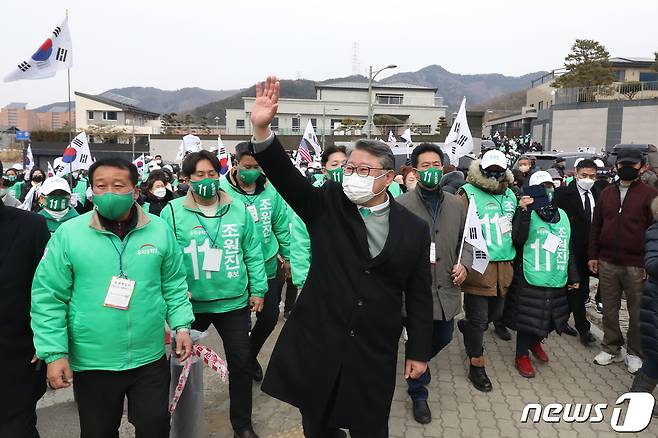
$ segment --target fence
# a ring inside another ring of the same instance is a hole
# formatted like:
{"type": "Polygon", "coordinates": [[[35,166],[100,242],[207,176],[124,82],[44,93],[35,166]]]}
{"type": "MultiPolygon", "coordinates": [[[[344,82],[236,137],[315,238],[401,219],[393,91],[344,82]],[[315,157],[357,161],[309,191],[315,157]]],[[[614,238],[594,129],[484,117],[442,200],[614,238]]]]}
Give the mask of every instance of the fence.
{"type": "Polygon", "coordinates": [[[658,99],[658,82],[626,82],[624,83],[614,83],[610,85],[604,85],[589,87],[565,88],[557,89],[555,95],[555,104],[568,104],[586,102],[615,101],[647,99],[658,99]]]}

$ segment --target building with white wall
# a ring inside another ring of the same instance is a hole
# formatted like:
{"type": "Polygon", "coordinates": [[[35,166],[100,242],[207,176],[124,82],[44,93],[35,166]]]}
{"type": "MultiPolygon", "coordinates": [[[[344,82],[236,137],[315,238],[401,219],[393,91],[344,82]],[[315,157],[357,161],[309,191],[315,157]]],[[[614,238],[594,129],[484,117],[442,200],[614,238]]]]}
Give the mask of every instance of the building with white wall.
{"type": "MultiPolygon", "coordinates": [[[[281,134],[302,134],[310,119],[318,135],[336,135],[358,133],[343,123],[349,120],[358,122],[362,125],[368,118],[368,84],[356,82],[341,82],[332,84],[316,85],[316,99],[280,99],[277,116],[272,124],[272,129],[281,134]]],[[[379,84],[373,84],[372,92],[373,114],[375,125],[372,135],[387,136],[389,129],[399,136],[407,127],[413,127],[415,132],[431,134],[435,132],[439,119],[447,115],[447,106],[443,104],[443,99],[436,96],[437,89],[409,84],[379,84]]],[[[226,110],[226,134],[248,135],[252,133],[249,118],[255,97],[243,97],[243,108],[226,110]]]]}

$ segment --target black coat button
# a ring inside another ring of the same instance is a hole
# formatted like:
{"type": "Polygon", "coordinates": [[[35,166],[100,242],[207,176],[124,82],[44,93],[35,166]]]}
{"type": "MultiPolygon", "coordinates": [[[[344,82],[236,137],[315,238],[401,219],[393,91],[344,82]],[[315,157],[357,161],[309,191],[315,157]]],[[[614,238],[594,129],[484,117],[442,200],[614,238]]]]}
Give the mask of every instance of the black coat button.
{"type": "Polygon", "coordinates": [[[371,271],[370,273],[370,270],[365,270],[364,273],[368,275],[370,275],[371,271]]]}
{"type": "Polygon", "coordinates": [[[354,337],[355,335],[355,334],[354,330],[350,330],[349,335],[351,336],[349,337],[354,337]]]}
{"type": "Polygon", "coordinates": [[[359,299],[358,298],[356,305],[357,303],[358,308],[359,307],[363,306],[363,300],[359,299]]]}

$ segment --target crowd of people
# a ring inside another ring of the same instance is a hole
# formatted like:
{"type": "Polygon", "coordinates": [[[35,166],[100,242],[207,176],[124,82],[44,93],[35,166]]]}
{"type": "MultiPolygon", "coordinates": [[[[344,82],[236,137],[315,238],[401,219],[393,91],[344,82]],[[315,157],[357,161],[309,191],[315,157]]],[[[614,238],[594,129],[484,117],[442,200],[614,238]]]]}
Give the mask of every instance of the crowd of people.
{"type": "Polygon", "coordinates": [[[54,389],[74,387],[82,437],[116,437],[125,401],[137,437],[166,437],[169,433],[169,367],[165,353],[165,326],[173,333],[171,360],[186,361],[192,353],[191,329],[206,331],[212,325],[222,339],[229,370],[230,420],[235,437],[258,437],[252,425],[252,381],[261,382],[263,392],[299,408],[306,437],[340,437],[347,428],[353,437],[385,437],[395,384],[398,348],[404,327],[405,374],[413,418],[422,425],[433,421],[429,403],[430,361],[453,341],[455,325],[462,337],[468,359],[467,380],[480,392],[496,390],[486,371],[485,334],[491,322],[498,337],[509,342],[516,331],[514,367],[524,379],[536,376],[535,362],[549,362],[552,333],[576,336],[585,347],[595,343],[587,316],[591,277],[597,277],[604,336],[594,362],[603,367],[621,361],[635,377],[630,391],[652,392],[658,382],[658,223],[658,189],[642,182],[647,160],[639,150],[620,150],[613,171],[587,158],[566,170],[562,161],[547,171],[537,169],[530,156],[518,156],[518,172],[512,172],[508,151],[486,150],[463,172],[450,165],[439,145],[425,143],[414,146],[408,164],[397,170],[392,150],[382,141],[358,140],[350,147],[326,146],[317,165],[302,163],[297,169],[269,127],[277,111],[279,83],[274,76],[258,86],[251,114],[252,140],[236,145],[235,165],[225,174],[216,154],[206,151],[187,153],[180,167],[164,164],[158,155],[141,175],[133,163],[120,158],[97,159],[88,170],[49,179],[38,167],[24,176],[19,165],[0,172],[0,275],[3,279],[2,336],[10,382],[1,403],[0,436],[37,437],[35,405],[48,385],[54,389]],[[258,355],[278,323],[283,288],[285,321],[268,364],[259,363],[258,355]],[[618,322],[623,296],[628,306],[629,328],[625,339],[618,322]],[[465,227],[471,210],[477,215],[481,230],[465,227]],[[471,243],[481,233],[487,251],[471,243]]]}

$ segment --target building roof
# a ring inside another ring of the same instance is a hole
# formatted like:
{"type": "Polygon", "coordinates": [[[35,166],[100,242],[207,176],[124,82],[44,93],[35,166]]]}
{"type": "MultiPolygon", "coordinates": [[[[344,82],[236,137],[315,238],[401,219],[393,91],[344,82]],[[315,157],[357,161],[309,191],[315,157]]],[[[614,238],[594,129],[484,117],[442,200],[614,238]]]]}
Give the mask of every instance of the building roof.
{"type": "MultiPolygon", "coordinates": [[[[384,89],[402,89],[429,90],[436,92],[439,88],[431,87],[427,87],[419,85],[407,83],[373,83],[373,88],[384,89]]],[[[320,84],[316,85],[316,88],[324,89],[324,88],[347,89],[351,89],[368,90],[368,82],[335,82],[337,83],[325,84],[320,84]]]]}
{"type": "Polygon", "coordinates": [[[126,112],[141,114],[148,116],[155,117],[159,117],[160,114],[140,108],[136,106],[118,101],[104,96],[98,95],[92,95],[76,91],[75,95],[92,100],[109,105],[117,107],[126,112]]]}
{"type": "Polygon", "coordinates": [[[655,62],[655,58],[639,57],[614,57],[609,59],[610,63],[614,66],[625,66],[630,67],[634,66],[641,67],[649,67],[655,62]]]}

